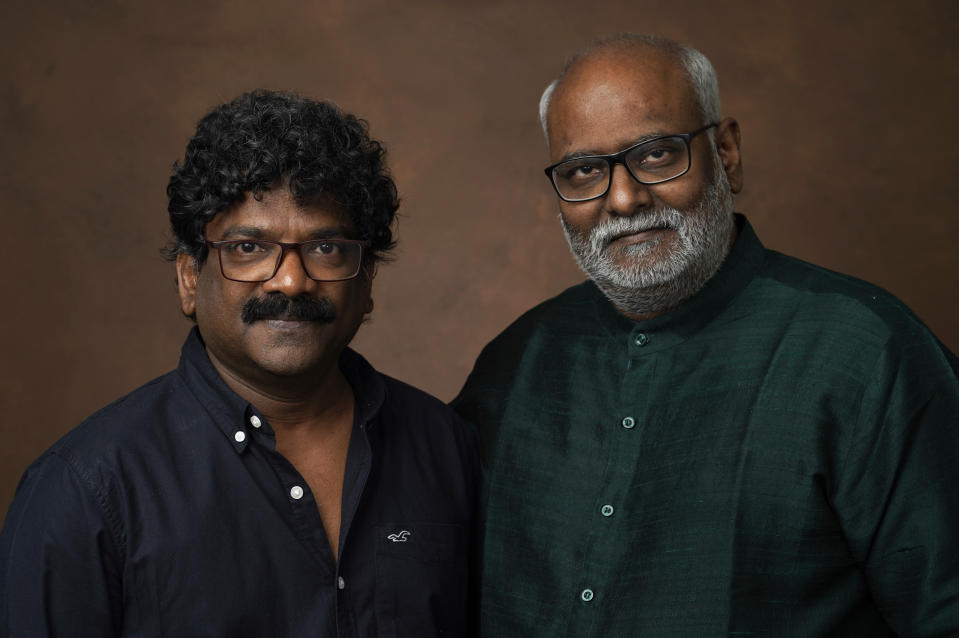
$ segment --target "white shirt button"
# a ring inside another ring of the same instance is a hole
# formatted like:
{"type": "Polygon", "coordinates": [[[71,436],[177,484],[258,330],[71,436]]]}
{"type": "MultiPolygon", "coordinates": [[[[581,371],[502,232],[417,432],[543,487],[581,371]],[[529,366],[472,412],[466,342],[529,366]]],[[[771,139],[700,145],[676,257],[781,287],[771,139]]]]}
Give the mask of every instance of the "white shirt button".
{"type": "Polygon", "coordinates": [[[243,430],[239,430],[235,432],[234,437],[235,441],[241,443],[245,440],[246,436],[245,432],[241,431],[243,430]]]}
{"type": "Polygon", "coordinates": [[[601,514],[605,517],[610,517],[614,513],[614,509],[612,505],[607,504],[602,506],[601,510],[601,514]]]}
{"type": "Polygon", "coordinates": [[[290,495],[293,499],[297,500],[301,499],[304,493],[302,486],[295,485],[290,490],[290,495]]]}
{"type": "Polygon", "coordinates": [[[585,602],[589,602],[593,599],[594,595],[593,591],[588,588],[582,591],[581,595],[581,599],[585,602]]]}
{"type": "Polygon", "coordinates": [[[338,577],[337,581],[337,585],[338,589],[342,590],[345,589],[345,581],[342,577],[338,577]]]}
{"type": "Polygon", "coordinates": [[[623,418],[621,423],[624,428],[628,429],[632,429],[635,425],[635,421],[633,417],[629,416],[623,418]]]}
{"type": "Polygon", "coordinates": [[[253,427],[257,428],[261,427],[261,421],[258,416],[254,415],[250,417],[250,423],[253,427]]]}

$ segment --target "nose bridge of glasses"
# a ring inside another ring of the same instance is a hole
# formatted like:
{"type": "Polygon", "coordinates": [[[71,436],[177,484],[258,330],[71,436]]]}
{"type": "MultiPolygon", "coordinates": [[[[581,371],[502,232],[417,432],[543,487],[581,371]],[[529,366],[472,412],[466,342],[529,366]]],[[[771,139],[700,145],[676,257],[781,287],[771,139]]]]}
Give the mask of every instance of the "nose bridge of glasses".
{"type": "Polygon", "coordinates": [[[623,172],[637,182],[641,184],[645,183],[629,164],[628,156],[633,153],[636,147],[632,147],[618,152],[614,154],[607,156],[607,161],[609,174],[608,177],[609,183],[608,188],[612,188],[616,177],[617,164],[623,166],[623,172]]]}
{"type": "Polygon", "coordinates": [[[615,153],[604,156],[608,167],[608,177],[609,183],[608,188],[612,188],[615,180],[616,169],[617,165],[622,165],[625,173],[631,177],[634,181],[645,186],[648,182],[636,169],[633,165],[632,159],[643,154],[649,142],[644,142],[619,151],[615,153]]]}
{"type": "Polygon", "coordinates": [[[606,192],[606,196],[610,210],[633,210],[639,201],[647,202],[650,196],[647,184],[638,177],[624,160],[624,155],[615,162],[610,162],[611,169],[608,179],[608,184],[606,192]],[[621,164],[622,168],[618,169],[617,164],[621,164]]]}
{"type": "Polygon", "coordinates": [[[274,245],[278,251],[276,258],[272,279],[274,279],[287,269],[291,267],[294,268],[294,273],[301,274],[307,279],[313,279],[307,269],[307,262],[302,252],[304,243],[293,243],[275,242],[274,245]],[[298,265],[289,266],[288,257],[288,253],[295,255],[295,260],[298,265]]]}

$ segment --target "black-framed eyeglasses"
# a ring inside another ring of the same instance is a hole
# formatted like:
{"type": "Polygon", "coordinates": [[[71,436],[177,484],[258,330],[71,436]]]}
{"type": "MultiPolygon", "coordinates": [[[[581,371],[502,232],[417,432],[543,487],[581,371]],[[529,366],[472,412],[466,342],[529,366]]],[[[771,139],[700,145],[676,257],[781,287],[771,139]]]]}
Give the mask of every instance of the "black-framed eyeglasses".
{"type": "Polygon", "coordinates": [[[369,245],[369,241],[344,239],[322,239],[292,243],[255,239],[237,239],[239,240],[205,241],[207,245],[217,250],[221,273],[227,279],[240,282],[263,282],[272,279],[276,274],[287,250],[296,250],[307,274],[312,280],[328,282],[348,280],[356,277],[361,269],[364,251],[369,245]]]}
{"type": "Polygon", "coordinates": [[[560,198],[568,202],[583,202],[602,197],[607,193],[611,184],[613,171],[616,164],[623,164],[631,176],[639,182],[646,185],[657,184],[678,178],[688,172],[691,164],[690,143],[693,138],[719,123],[711,123],[690,133],[662,136],[647,140],[612,154],[583,156],[561,161],[546,168],[545,172],[560,198]]]}

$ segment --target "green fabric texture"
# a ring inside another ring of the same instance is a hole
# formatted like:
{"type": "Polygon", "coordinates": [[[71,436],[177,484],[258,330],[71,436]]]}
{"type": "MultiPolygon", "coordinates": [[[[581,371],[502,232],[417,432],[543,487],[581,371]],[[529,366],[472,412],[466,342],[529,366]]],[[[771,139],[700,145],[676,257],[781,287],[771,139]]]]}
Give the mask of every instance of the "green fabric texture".
{"type": "Polygon", "coordinates": [[[903,304],[877,287],[765,249],[746,220],[737,215],[741,233],[724,265],[702,291],[673,311],[649,321],[633,322],[620,315],[591,282],[578,285],[526,313],[485,348],[453,407],[480,433],[485,477],[480,633],[486,638],[686,636],[959,636],[959,362],[903,304]]]}

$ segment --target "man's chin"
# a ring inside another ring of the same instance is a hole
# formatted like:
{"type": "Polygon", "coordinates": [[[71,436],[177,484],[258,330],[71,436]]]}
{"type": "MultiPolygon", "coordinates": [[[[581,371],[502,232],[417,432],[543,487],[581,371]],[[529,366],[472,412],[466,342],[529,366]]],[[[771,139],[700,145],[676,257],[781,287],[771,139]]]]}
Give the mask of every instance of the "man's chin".
{"type": "Polygon", "coordinates": [[[681,275],[687,269],[688,265],[679,262],[676,255],[661,256],[647,251],[641,255],[632,254],[624,255],[614,261],[607,260],[604,267],[590,275],[595,279],[622,289],[633,289],[640,290],[657,288],[667,284],[681,275]]]}
{"type": "Polygon", "coordinates": [[[318,368],[318,360],[322,357],[316,356],[303,356],[307,354],[301,349],[297,351],[288,351],[283,348],[275,348],[260,355],[255,363],[260,370],[274,377],[286,377],[291,378],[309,374],[318,368]]]}
{"type": "Polygon", "coordinates": [[[617,279],[622,278],[631,280],[643,278],[643,275],[667,271],[671,272],[675,270],[676,255],[668,252],[662,242],[658,241],[652,242],[645,242],[637,244],[631,244],[613,252],[608,252],[603,261],[604,270],[611,274],[615,273],[617,279]]]}

